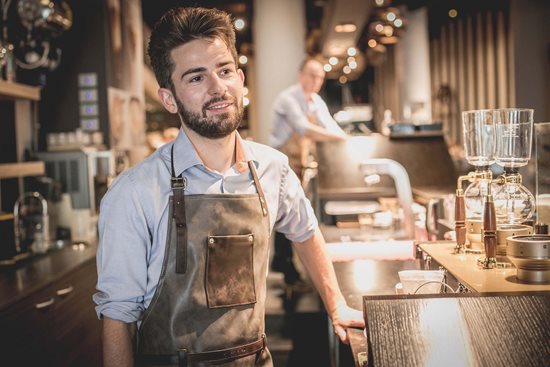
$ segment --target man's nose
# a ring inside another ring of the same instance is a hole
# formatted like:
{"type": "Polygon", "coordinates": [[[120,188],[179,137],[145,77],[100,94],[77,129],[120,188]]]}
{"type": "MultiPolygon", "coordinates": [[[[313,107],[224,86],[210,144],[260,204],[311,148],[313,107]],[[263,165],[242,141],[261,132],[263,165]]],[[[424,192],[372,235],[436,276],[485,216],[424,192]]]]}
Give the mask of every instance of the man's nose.
{"type": "Polygon", "coordinates": [[[217,74],[213,74],[211,78],[210,77],[209,94],[212,95],[223,95],[227,92],[227,87],[224,82],[217,74]]]}

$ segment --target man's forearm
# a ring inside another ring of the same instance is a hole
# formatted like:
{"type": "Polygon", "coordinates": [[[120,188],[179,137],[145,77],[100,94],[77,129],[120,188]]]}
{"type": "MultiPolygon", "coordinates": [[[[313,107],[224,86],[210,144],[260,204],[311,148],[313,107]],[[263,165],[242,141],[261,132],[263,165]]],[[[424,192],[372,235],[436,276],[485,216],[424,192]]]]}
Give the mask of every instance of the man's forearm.
{"type": "Polygon", "coordinates": [[[134,366],[133,349],[133,342],[136,331],[136,323],[126,323],[108,318],[104,316],[103,323],[103,361],[105,367],[129,367],[134,366]]]}
{"type": "Polygon", "coordinates": [[[332,263],[325,249],[325,243],[321,233],[318,229],[316,234],[309,239],[301,243],[296,244],[294,248],[301,261],[305,267],[308,273],[320,295],[324,303],[329,316],[332,318],[338,307],[346,303],[338,284],[332,263]]]}
{"type": "Polygon", "coordinates": [[[343,134],[334,133],[320,126],[310,123],[304,132],[304,136],[308,137],[315,141],[331,141],[344,140],[347,135],[343,134]]]}

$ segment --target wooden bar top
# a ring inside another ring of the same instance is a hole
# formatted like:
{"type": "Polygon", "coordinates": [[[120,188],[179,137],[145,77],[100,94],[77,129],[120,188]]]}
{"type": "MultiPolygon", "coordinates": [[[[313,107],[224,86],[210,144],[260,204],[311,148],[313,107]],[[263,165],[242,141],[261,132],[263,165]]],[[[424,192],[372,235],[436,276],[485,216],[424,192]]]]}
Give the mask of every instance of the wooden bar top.
{"type": "Polygon", "coordinates": [[[369,350],[368,366],[542,366],[547,366],[550,359],[550,293],[513,295],[504,293],[489,295],[470,293],[458,295],[451,294],[441,295],[411,295],[386,297],[364,297],[364,309],[367,326],[369,350]]]}
{"type": "Polygon", "coordinates": [[[432,243],[420,243],[418,246],[426,253],[453,275],[456,279],[470,289],[480,293],[509,292],[537,292],[546,291],[550,292],[550,284],[539,284],[522,282],[516,278],[516,267],[499,269],[483,269],[477,265],[477,261],[484,254],[454,254],[455,242],[434,242],[432,243]]]}

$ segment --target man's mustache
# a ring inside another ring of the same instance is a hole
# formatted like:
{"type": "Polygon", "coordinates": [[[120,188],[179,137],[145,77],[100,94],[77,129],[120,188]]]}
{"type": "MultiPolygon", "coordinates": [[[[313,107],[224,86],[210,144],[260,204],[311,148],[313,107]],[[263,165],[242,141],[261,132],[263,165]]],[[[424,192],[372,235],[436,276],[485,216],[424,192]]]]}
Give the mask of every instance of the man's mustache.
{"type": "Polygon", "coordinates": [[[203,105],[203,112],[212,105],[219,102],[227,101],[233,103],[236,101],[234,97],[228,96],[225,97],[223,96],[219,97],[215,97],[210,100],[203,105]]]}

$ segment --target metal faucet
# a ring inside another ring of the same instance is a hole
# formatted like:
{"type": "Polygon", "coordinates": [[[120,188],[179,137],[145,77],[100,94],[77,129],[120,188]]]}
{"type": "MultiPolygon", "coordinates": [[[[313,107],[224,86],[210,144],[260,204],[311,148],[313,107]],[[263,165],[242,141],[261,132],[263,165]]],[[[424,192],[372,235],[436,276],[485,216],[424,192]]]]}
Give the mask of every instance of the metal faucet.
{"type": "Polygon", "coordinates": [[[404,167],[399,163],[393,160],[380,158],[379,160],[374,158],[365,160],[360,163],[360,169],[365,176],[367,185],[371,181],[375,181],[375,175],[385,174],[390,176],[394,181],[398,199],[403,211],[405,228],[408,238],[413,239],[415,238],[415,232],[414,215],[412,209],[412,205],[413,201],[412,196],[412,192],[409,177],[404,167]]]}
{"type": "Polygon", "coordinates": [[[38,192],[27,192],[20,195],[16,201],[14,207],[14,226],[16,250],[19,254],[22,251],[21,244],[20,210],[20,207],[26,198],[33,198],[38,200],[41,204],[42,213],[41,234],[41,239],[42,243],[38,245],[33,241],[32,249],[36,252],[44,252],[48,249],[50,241],[49,226],[48,204],[46,199],[38,192]]]}

